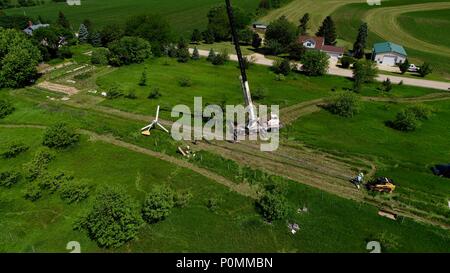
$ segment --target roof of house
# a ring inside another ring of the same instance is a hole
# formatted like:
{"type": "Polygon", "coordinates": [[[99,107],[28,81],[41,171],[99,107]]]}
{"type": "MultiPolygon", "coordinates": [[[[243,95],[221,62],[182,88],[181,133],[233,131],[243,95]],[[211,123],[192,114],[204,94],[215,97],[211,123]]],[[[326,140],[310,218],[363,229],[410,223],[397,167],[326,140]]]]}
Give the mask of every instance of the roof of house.
{"type": "Polygon", "coordinates": [[[298,38],[298,41],[303,44],[304,43],[307,41],[311,40],[315,42],[316,46],[315,45],[315,49],[331,53],[336,53],[343,54],[345,50],[343,47],[338,47],[330,45],[325,45],[324,42],[324,38],[322,37],[314,37],[306,35],[303,35],[298,38]]]}
{"type": "Polygon", "coordinates": [[[51,25],[47,24],[30,24],[30,25],[22,31],[26,32],[28,34],[32,34],[33,31],[38,29],[41,28],[49,27],[51,25]]]}
{"type": "Polygon", "coordinates": [[[298,38],[298,41],[303,44],[305,42],[309,40],[313,40],[316,44],[317,45],[321,46],[324,45],[324,38],[322,37],[314,37],[306,35],[303,35],[298,38]]]}
{"type": "Polygon", "coordinates": [[[338,47],[329,45],[325,45],[323,46],[322,46],[321,50],[327,52],[343,54],[345,50],[343,47],[338,47]]]}
{"type": "Polygon", "coordinates": [[[381,53],[394,52],[402,55],[407,56],[407,54],[404,48],[400,45],[390,42],[381,42],[383,43],[378,43],[374,44],[373,49],[373,50],[375,54],[381,53]]]}

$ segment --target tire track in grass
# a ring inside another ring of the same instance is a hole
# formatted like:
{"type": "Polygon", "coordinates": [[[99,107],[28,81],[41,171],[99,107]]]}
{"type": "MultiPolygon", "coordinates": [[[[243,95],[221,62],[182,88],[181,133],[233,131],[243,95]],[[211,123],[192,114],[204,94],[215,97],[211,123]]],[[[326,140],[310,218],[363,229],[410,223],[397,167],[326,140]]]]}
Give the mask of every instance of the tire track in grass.
{"type": "MultiPolygon", "coordinates": [[[[89,136],[91,141],[100,141],[132,151],[156,158],[165,161],[183,168],[189,169],[227,187],[231,190],[240,194],[255,199],[257,196],[255,190],[245,183],[237,184],[215,173],[199,167],[189,162],[161,153],[150,150],[133,144],[122,141],[109,135],[102,135],[83,129],[76,130],[81,134],[89,136]]],[[[44,129],[48,128],[46,126],[23,124],[25,125],[17,124],[0,124],[0,128],[23,128],[44,129]]]]}
{"type": "Polygon", "coordinates": [[[402,45],[406,47],[447,57],[450,57],[450,48],[430,43],[412,36],[402,28],[398,20],[398,19],[401,14],[419,11],[425,11],[445,9],[450,9],[450,2],[438,2],[436,3],[429,3],[406,5],[391,7],[382,7],[369,10],[362,19],[367,22],[370,30],[379,36],[385,39],[402,45]]]}

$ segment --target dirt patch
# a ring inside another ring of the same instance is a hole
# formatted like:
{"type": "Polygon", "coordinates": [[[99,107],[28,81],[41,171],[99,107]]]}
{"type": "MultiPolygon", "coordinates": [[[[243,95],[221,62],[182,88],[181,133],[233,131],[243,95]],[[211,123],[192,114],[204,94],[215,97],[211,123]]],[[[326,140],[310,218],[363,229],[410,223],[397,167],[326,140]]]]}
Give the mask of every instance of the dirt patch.
{"type": "Polygon", "coordinates": [[[66,94],[70,96],[77,94],[79,91],[77,88],[64,85],[60,84],[53,83],[46,81],[43,82],[38,84],[37,87],[43,89],[52,91],[66,94]]]}

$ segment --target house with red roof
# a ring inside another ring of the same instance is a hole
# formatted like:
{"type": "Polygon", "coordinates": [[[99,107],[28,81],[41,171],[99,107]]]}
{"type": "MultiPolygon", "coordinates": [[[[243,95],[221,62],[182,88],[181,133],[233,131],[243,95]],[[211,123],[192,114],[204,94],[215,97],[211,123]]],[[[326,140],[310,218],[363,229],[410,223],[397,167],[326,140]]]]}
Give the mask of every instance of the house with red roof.
{"type": "Polygon", "coordinates": [[[343,47],[338,47],[330,45],[325,45],[323,37],[316,37],[304,35],[301,35],[298,40],[306,49],[315,50],[320,50],[318,51],[324,52],[330,56],[330,58],[334,58],[337,59],[342,58],[345,50],[343,47]]]}

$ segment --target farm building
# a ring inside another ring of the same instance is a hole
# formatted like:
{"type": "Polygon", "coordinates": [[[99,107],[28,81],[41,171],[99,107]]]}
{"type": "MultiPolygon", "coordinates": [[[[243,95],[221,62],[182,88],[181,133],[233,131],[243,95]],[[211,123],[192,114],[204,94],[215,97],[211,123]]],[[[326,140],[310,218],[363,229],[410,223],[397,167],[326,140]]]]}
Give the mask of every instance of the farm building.
{"type": "Polygon", "coordinates": [[[259,31],[263,31],[263,32],[267,30],[267,25],[262,23],[256,22],[254,23],[253,24],[253,29],[259,31]]]}
{"type": "Polygon", "coordinates": [[[324,52],[330,56],[330,58],[333,58],[338,59],[342,57],[344,53],[344,48],[324,44],[324,38],[322,37],[313,37],[304,35],[299,37],[299,43],[303,44],[303,45],[306,49],[317,50],[324,52]]]}
{"type": "Polygon", "coordinates": [[[26,27],[23,31],[27,34],[31,36],[33,35],[33,31],[38,30],[36,29],[42,28],[49,27],[49,24],[36,24],[36,25],[34,24],[30,21],[27,28],[26,27]]]}
{"type": "Polygon", "coordinates": [[[373,49],[373,60],[382,65],[390,66],[394,66],[399,63],[403,63],[407,58],[407,54],[404,48],[400,45],[390,42],[385,42],[381,43],[374,44],[373,49]]]}

